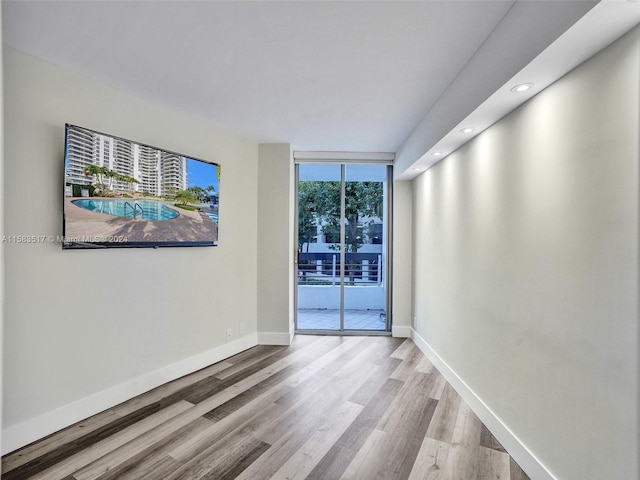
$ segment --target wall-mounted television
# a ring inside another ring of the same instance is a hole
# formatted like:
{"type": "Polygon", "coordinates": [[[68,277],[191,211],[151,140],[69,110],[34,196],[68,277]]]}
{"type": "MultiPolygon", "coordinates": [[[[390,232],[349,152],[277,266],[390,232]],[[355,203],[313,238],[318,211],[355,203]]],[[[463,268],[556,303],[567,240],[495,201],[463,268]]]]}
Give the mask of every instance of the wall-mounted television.
{"type": "Polygon", "coordinates": [[[66,123],[65,134],[65,173],[64,186],[63,249],[125,247],[214,246],[218,244],[220,169],[218,164],[66,123]]]}

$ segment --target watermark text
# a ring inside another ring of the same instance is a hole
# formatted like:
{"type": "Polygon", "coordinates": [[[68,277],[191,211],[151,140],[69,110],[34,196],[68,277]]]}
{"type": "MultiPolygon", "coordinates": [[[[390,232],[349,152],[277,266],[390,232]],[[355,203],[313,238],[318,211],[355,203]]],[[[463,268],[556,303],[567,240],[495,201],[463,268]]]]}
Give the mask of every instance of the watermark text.
{"type": "Polygon", "coordinates": [[[99,236],[95,235],[77,236],[47,235],[4,235],[0,237],[0,243],[5,244],[34,244],[57,243],[121,243],[128,242],[128,236],[116,235],[99,236]]]}

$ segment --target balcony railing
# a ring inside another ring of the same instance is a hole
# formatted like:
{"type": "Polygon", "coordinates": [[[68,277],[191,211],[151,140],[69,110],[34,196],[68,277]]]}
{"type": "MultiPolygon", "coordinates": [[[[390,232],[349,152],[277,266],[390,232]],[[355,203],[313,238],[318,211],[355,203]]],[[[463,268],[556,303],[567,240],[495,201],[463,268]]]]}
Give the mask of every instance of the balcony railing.
{"type": "MultiPolygon", "coordinates": [[[[340,284],[340,253],[298,253],[298,285],[330,285],[334,286],[340,284]]],[[[382,271],[382,255],[374,253],[346,253],[344,273],[345,285],[356,286],[379,286],[383,284],[382,271]]]]}

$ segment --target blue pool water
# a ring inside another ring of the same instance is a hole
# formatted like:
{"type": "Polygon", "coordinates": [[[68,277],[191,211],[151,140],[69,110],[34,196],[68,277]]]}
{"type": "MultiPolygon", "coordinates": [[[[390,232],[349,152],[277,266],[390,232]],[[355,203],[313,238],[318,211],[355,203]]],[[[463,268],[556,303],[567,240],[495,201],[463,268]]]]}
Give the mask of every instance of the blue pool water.
{"type": "Polygon", "coordinates": [[[214,222],[218,223],[218,213],[216,212],[206,212],[206,213],[214,222]]]}
{"type": "Polygon", "coordinates": [[[74,200],[72,203],[82,208],[99,213],[107,214],[127,218],[134,218],[134,209],[135,209],[135,219],[152,220],[170,220],[178,217],[180,213],[168,207],[164,202],[151,200],[117,199],[97,199],[93,198],[89,199],[74,200]]]}

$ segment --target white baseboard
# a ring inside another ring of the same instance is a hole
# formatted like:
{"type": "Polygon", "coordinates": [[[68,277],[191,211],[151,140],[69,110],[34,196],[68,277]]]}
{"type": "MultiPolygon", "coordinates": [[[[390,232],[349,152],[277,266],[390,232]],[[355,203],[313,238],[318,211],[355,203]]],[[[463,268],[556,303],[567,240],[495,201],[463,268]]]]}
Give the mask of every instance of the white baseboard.
{"type": "Polygon", "coordinates": [[[53,433],[159,386],[239,353],[258,344],[258,334],[254,333],[159,369],[66,405],[15,425],[8,426],[2,430],[2,455],[6,454],[53,433]]]}
{"type": "Polygon", "coordinates": [[[410,336],[416,345],[434,365],[490,431],[531,479],[540,480],[558,480],[549,471],[483,401],[430,346],[412,327],[410,336]]]}
{"type": "Polygon", "coordinates": [[[290,345],[292,341],[293,337],[293,331],[288,333],[284,332],[258,332],[258,345],[290,345]]]}
{"type": "Polygon", "coordinates": [[[411,327],[407,326],[392,326],[392,337],[401,338],[407,338],[411,337],[411,327]]]}

